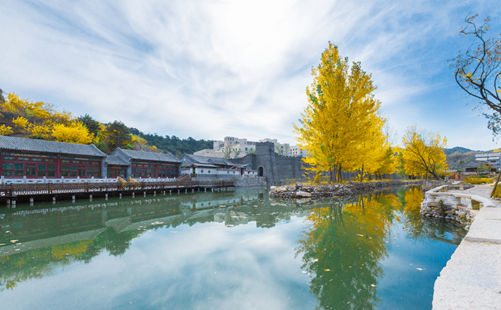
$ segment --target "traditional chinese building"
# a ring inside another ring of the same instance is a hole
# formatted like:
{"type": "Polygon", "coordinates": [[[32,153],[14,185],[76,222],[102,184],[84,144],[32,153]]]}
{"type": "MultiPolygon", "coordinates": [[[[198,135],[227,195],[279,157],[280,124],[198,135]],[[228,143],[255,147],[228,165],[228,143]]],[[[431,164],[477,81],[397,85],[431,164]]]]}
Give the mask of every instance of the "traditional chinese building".
{"type": "Polygon", "coordinates": [[[182,174],[201,175],[216,175],[239,176],[247,174],[255,174],[255,172],[246,169],[247,165],[237,164],[227,159],[223,158],[203,156],[197,155],[185,154],[183,158],[182,165],[182,174]]]}
{"type": "Polygon", "coordinates": [[[181,161],[173,155],[169,153],[163,153],[129,150],[118,148],[106,160],[108,172],[108,176],[122,176],[136,178],[175,178],[179,176],[179,170],[181,161]]]}
{"type": "Polygon", "coordinates": [[[6,178],[62,178],[92,178],[90,177],[100,178],[105,176],[105,166],[104,161],[107,155],[92,144],[88,145],[42,140],[8,136],[0,136],[0,175],[6,178]]]}

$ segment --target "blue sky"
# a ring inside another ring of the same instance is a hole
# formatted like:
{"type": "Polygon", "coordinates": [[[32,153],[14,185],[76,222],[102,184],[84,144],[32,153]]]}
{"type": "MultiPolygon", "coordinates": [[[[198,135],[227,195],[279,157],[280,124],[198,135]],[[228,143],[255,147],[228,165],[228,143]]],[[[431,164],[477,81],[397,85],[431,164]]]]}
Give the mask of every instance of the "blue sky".
{"type": "Polygon", "coordinates": [[[377,87],[376,97],[382,101],[382,111],[393,134],[392,143],[397,144],[406,128],[416,126],[430,133],[438,133],[447,137],[449,148],[458,145],[475,149],[491,149],[501,144],[493,142],[481,110],[475,108],[476,101],[465,94],[456,86],[447,59],[454,57],[459,49],[467,47],[469,43],[458,34],[466,16],[477,13],[482,17],[491,16],[490,34],[501,33],[501,7],[498,0],[472,1],[249,1],[44,1],[0,1],[0,37],[3,43],[0,49],[0,87],[6,92],[15,92],[23,98],[45,101],[76,115],[88,113],[100,121],[120,120],[145,132],[208,139],[221,139],[227,135],[257,139],[268,137],[291,143],[295,142],[292,124],[297,121],[306,104],[305,88],[311,81],[311,67],[318,64],[322,52],[330,40],[338,45],[342,55],[361,62],[364,69],[372,74],[377,87]]]}

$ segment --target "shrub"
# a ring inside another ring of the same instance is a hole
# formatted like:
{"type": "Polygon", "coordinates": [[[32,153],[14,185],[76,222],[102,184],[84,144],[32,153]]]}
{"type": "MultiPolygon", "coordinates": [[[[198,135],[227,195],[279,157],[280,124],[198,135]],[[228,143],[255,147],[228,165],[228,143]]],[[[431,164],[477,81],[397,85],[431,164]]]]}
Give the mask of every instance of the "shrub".
{"type": "Polygon", "coordinates": [[[476,177],[478,178],[468,178],[463,181],[464,183],[475,184],[481,184],[492,183],[493,181],[493,179],[491,178],[480,178],[476,177]]]}

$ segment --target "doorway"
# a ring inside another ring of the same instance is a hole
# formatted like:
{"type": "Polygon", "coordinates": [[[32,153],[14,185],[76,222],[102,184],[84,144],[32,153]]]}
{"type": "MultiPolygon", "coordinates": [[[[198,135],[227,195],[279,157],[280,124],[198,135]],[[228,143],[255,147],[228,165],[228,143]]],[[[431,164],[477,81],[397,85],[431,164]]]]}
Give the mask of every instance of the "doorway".
{"type": "Polygon", "coordinates": [[[264,171],[263,167],[259,167],[258,170],[258,176],[263,176],[264,171]]]}

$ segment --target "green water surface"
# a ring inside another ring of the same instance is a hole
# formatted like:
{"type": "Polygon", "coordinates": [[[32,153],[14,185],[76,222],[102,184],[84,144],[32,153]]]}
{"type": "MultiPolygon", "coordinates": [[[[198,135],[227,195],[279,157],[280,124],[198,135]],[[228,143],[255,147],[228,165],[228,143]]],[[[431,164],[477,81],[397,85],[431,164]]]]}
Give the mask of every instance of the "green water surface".
{"type": "Polygon", "coordinates": [[[377,309],[431,309],[434,281],[464,235],[464,230],[442,222],[420,219],[419,208],[423,195],[420,188],[402,188],[384,193],[338,199],[314,201],[288,201],[267,199],[266,189],[240,190],[233,192],[187,194],[103,200],[67,202],[0,209],[0,309],[377,309]]]}

